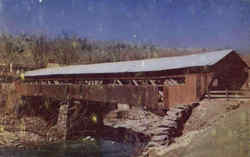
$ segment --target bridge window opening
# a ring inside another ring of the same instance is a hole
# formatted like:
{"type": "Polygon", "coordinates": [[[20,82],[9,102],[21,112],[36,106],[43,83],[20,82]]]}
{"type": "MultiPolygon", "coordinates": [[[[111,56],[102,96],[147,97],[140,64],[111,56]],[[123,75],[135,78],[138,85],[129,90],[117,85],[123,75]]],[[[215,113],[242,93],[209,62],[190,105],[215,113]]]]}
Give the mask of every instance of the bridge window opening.
{"type": "Polygon", "coordinates": [[[96,81],[97,80],[92,80],[91,82],[91,86],[92,84],[93,86],[97,84],[96,81]]]}
{"type": "Polygon", "coordinates": [[[136,80],[132,80],[133,84],[133,85],[138,86],[139,85],[137,81],[136,80]]]}
{"type": "Polygon", "coordinates": [[[150,80],[141,80],[141,85],[149,85],[152,84],[148,81],[150,80]]]}
{"type": "Polygon", "coordinates": [[[86,81],[86,85],[91,85],[91,81],[87,80],[89,81],[86,81]]]}
{"type": "Polygon", "coordinates": [[[164,84],[164,80],[155,80],[155,83],[158,85],[163,85],[164,84]]]}
{"type": "Polygon", "coordinates": [[[156,86],[155,80],[149,80],[149,84],[150,84],[154,86],[156,86]]]}
{"type": "Polygon", "coordinates": [[[172,84],[167,78],[164,82],[164,85],[168,86],[172,86],[172,84]]]}
{"type": "Polygon", "coordinates": [[[180,77],[176,78],[167,79],[164,81],[164,85],[168,86],[172,86],[181,85],[185,84],[185,77],[180,77]]]}
{"type": "Polygon", "coordinates": [[[131,85],[131,83],[132,85],[131,80],[120,80],[123,84],[124,85],[131,85]]]}
{"type": "Polygon", "coordinates": [[[106,85],[112,84],[113,82],[113,80],[103,80],[103,84],[106,85]]]}
{"type": "Polygon", "coordinates": [[[102,85],[103,84],[103,80],[99,80],[99,84],[102,85]]]}
{"type": "Polygon", "coordinates": [[[116,81],[121,87],[123,84],[120,80],[116,80],[116,81]]]}
{"type": "Polygon", "coordinates": [[[158,86],[159,99],[158,103],[159,102],[164,102],[164,96],[163,87],[161,85],[159,88],[158,86]]]}
{"type": "Polygon", "coordinates": [[[54,83],[54,81],[53,80],[49,80],[48,83],[49,85],[53,85],[54,83]]]}
{"type": "Polygon", "coordinates": [[[142,84],[142,80],[136,80],[137,84],[140,85],[142,84]]]}
{"type": "Polygon", "coordinates": [[[122,86],[123,85],[121,81],[119,80],[114,80],[113,83],[113,85],[118,86],[122,86]]]}
{"type": "Polygon", "coordinates": [[[64,81],[60,80],[59,82],[60,84],[64,84],[64,81]]]}
{"type": "Polygon", "coordinates": [[[144,85],[144,80],[137,80],[138,85],[144,85]]]}
{"type": "Polygon", "coordinates": [[[174,80],[179,84],[185,84],[185,77],[179,77],[172,79],[174,80]]]}
{"type": "Polygon", "coordinates": [[[152,85],[150,81],[151,80],[144,80],[143,85],[147,85],[145,86],[149,85],[152,85]]]}

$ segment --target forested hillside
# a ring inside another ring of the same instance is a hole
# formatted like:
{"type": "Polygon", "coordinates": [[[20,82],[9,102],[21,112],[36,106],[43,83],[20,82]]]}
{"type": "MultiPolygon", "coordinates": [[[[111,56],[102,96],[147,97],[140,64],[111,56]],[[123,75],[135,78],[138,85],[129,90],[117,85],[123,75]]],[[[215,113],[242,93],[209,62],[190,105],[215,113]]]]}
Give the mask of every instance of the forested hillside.
{"type": "Polygon", "coordinates": [[[54,60],[57,63],[65,65],[74,64],[85,64],[106,62],[123,61],[140,59],[151,58],[155,58],[169,56],[183,55],[192,53],[196,53],[209,51],[209,49],[201,48],[190,49],[184,48],[161,48],[151,44],[133,44],[124,42],[114,41],[96,41],[90,40],[86,38],[80,38],[72,35],[64,34],[55,38],[49,38],[44,35],[30,35],[24,34],[18,35],[2,34],[0,37],[0,63],[3,64],[9,63],[18,64],[42,66],[46,65],[50,60],[54,60]]]}

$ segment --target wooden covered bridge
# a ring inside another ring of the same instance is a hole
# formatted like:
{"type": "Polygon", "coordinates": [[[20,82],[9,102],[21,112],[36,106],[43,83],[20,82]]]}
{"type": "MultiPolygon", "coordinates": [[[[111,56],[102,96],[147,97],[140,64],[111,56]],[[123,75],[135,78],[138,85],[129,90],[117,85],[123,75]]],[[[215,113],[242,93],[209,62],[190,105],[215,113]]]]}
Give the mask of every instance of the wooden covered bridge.
{"type": "Polygon", "coordinates": [[[222,50],[220,51],[211,52],[182,56],[150,59],[131,61],[82,65],[76,65],[61,67],[51,68],[29,71],[24,74],[24,80],[16,82],[16,86],[17,92],[21,94],[23,98],[28,97],[49,97],[67,102],[70,100],[80,100],[83,107],[89,107],[91,106],[96,113],[100,113],[107,108],[109,104],[128,104],[132,106],[139,106],[156,113],[164,113],[167,109],[179,104],[186,104],[199,101],[208,91],[213,90],[238,89],[244,86],[248,77],[247,65],[234,50],[222,50]]]}

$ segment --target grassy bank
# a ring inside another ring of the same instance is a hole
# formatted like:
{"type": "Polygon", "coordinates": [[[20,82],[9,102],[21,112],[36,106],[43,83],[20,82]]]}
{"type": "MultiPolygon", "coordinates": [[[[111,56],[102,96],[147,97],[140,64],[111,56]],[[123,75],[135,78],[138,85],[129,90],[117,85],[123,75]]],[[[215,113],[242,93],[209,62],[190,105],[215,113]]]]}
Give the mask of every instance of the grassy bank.
{"type": "MultiPolygon", "coordinates": [[[[195,130],[188,132],[182,137],[181,136],[178,143],[177,141],[176,147],[171,147],[172,149],[166,148],[170,150],[168,151],[165,150],[166,153],[161,153],[161,155],[155,157],[219,157],[233,157],[237,156],[242,157],[250,157],[250,103],[246,102],[241,104],[239,108],[233,111],[223,112],[220,108],[216,117],[211,117],[206,121],[210,121],[202,127],[202,129],[195,130]],[[209,120],[214,119],[211,121],[209,120]]],[[[196,123],[200,123],[199,121],[206,120],[206,116],[199,118],[196,123]]],[[[217,106],[213,106],[214,110],[218,109],[218,106],[220,107],[225,104],[216,104],[217,106]]],[[[207,106],[203,107],[201,105],[199,112],[201,108],[207,108],[207,106]]],[[[211,112],[209,108],[206,112],[211,112]]],[[[216,105],[215,104],[210,104],[211,105],[216,105]]],[[[195,123],[191,125],[196,125],[195,123]]]]}

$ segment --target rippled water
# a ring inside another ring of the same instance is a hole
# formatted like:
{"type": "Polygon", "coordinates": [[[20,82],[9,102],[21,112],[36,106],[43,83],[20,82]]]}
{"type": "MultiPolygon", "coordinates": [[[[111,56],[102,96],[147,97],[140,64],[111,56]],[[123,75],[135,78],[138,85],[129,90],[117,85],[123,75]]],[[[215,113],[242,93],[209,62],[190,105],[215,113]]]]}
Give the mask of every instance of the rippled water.
{"type": "Polygon", "coordinates": [[[40,147],[40,148],[24,150],[19,150],[15,148],[1,149],[0,150],[0,157],[130,157],[133,153],[133,145],[131,144],[124,144],[106,140],[99,140],[92,144],[77,141],[73,142],[62,143],[56,144],[52,144],[40,147]]]}

